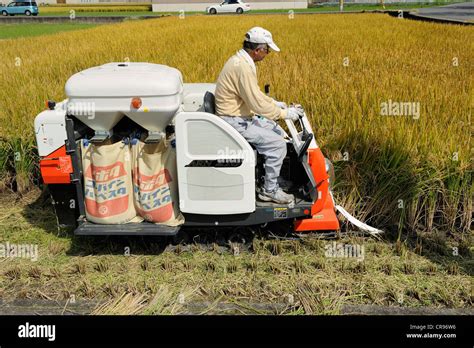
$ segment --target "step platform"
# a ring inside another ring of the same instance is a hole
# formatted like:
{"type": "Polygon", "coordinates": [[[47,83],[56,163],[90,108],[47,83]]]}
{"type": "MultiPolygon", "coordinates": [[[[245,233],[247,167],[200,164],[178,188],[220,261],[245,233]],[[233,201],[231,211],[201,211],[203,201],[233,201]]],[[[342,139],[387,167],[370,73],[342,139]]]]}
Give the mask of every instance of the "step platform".
{"type": "Polygon", "coordinates": [[[146,222],[122,224],[105,225],[103,224],[96,224],[89,222],[83,222],[74,232],[75,235],[94,235],[101,236],[110,235],[118,235],[129,236],[133,235],[166,236],[172,236],[177,234],[181,226],[174,227],[146,222]]]}

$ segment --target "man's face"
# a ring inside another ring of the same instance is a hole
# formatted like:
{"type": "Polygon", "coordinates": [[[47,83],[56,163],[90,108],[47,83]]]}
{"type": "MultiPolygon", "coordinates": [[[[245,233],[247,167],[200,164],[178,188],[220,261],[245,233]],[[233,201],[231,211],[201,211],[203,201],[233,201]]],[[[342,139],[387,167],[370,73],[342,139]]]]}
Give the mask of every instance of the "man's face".
{"type": "Polygon", "coordinates": [[[261,61],[270,53],[268,45],[264,45],[264,46],[258,48],[254,50],[254,57],[253,57],[255,62],[261,61]]]}

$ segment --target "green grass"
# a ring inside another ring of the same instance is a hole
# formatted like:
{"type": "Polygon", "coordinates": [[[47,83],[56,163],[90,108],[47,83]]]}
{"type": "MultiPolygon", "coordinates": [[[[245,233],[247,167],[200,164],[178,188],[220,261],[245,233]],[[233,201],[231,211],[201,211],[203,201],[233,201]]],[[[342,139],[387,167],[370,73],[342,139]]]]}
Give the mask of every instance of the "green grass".
{"type": "Polygon", "coordinates": [[[23,37],[39,36],[44,35],[52,34],[64,31],[71,31],[75,30],[91,28],[97,25],[95,24],[69,23],[53,24],[45,23],[25,24],[0,24],[0,39],[9,39],[23,37]]]}
{"type": "Polygon", "coordinates": [[[49,201],[43,201],[37,191],[22,197],[5,195],[0,201],[0,243],[38,244],[39,254],[38,261],[8,258],[0,259],[0,297],[5,301],[24,298],[63,301],[73,297],[78,300],[103,302],[94,312],[100,314],[174,314],[183,312],[187,304],[211,303],[198,313],[217,313],[219,304],[230,303],[242,308],[241,312],[257,314],[273,313],[286,314],[339,314],[343,305],[371,304],[384,306],[469,308],[474,304],[471,289],[473,263],[467,241],[452,244],[443,234],[419,235],[417,240],[407,239],[398,243],[392,240],[377,241],[369,238],[349,237],[335,242],[364,245],[365,257],[361,262],[354,259],[333,259],[325,256],[325,245],[333,242],[311,238],[300,241],[280,241],[257,238],[253,241],[253,250],[234,255],[229,248],[199,244],[172,246],[161,245],[159,240],[150,238],[110,238],[74,237],[56,230],[54,215],[49,201]],[[274,308],[261,309],[254,304],[273,304],[274,308]],[[458,256],[452,256],[452,246],[458,247],[458,256]],[[131,256],[124,256],[125,247],[129,247],[131,256]]]}
{"type": "MultiPolygon", "coordinates": [[[[133,16],[161,16],[163,13],[147,11],[121,11],[113,12],[115,11],[105,12],[96,12],[90,11],[92,12],[76,12],[75,15],[77,17],[98,17],[121,16],[126,17],[133,16]]],[[[69,9],[63,12],[42,13],[40,8],[39,17],[69,17],[70,15],[69,9]]]]}

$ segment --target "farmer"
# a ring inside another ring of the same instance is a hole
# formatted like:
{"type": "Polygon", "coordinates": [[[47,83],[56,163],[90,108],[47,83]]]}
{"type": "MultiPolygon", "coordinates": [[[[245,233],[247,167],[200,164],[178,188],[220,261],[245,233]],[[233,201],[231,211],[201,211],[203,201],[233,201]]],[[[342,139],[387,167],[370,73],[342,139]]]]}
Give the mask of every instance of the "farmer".
{"type": "Polygon", "coordinates": [[[277,101],[263,93],[259,88],[257,79],[255,62],[261,61],[268,55],[271,50],[279,52],[278,46],[273,42],[271,33],[260,27],[254,27],[246,33],[242,48],[226,62],[217,80],[215,94],[216,114],[233,126],[248,142],[254,145],[257,151],[265,157],[265,183],[258,195],[259,199],[284,204],[294,202],[294,196],[285,192],[279,187],[278,180],[283,161],[287,152],[283,129],[273,121],[281,119],[289,119],[296,120],[303,115],[303,110],[298,107],[289,107],[283,102],[277,101]]]}

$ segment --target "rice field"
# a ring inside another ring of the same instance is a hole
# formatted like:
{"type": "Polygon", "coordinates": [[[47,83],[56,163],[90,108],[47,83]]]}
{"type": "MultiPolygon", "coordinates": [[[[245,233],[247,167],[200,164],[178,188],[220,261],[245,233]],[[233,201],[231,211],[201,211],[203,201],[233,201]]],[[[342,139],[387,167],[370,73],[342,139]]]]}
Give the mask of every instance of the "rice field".
{"type": "Polygon", "coordinates": [[[41,37],[3,40],[0,55],[0,80],[3,87],[0,91],[0,188],[25,193],[37,182],[33,119],[43,108],[45,99],[60,100],[65,99],[64,84],[72,74],[89,67],[115,61],[144,61],[169,65],[180,69],[186,82],[214,82],[224,63],[240,47],[244,32],[253,26],[261,25],[270,30],[282,51],[270,54],[258,67],[260,85],[270,83],[272,95],[281,100],[301,103],[311,116],[316,138],[324,153],[335,163],[337,180],[335,187],[336,199],[363,220],[390,231],[439,229],[456,233],[469,232],[471,227],[473,190],[470,134],[471,122],[473,67],[472,27],[426,23],[398,19],[381,14],[348,14],[335,16],[273,15],[166,18],[117,24],[41,37]],[[403,110],[406,103],[414,110],[403,110]],[[397,102],[401,109],[392,109],[397,102]]]}
{"type": "Polygon", "coordinates": [[[471,124],[473,68],[472,27],[406,21],[380,14],[336,15],[287,17],[283,15],[170,17],[108,25],[30,38],[4,39],[0,54],[0,243],[34,243],[38,245],[38,260],[0,258],[0,298],[6,301],[10,299],[43,299],[67,304],[73,299],[99,302],[93,312],[97,314],[167,314],[186,313],[196,303],[193,313],[223,313],[218,304],[232,304],[236,313],[317,314],[340,314],[345,304],[372,304],[386,306],[472,308],[472,202],[473,198],[471,124]],[[260,85],[271,84],[271,95],[280,100],[302,103],[311,117],[316,138],[324,153],[335,164],[337,181],[334,188],[336,201],[361,219],[388,232],[382,241],[353,237],[335,241],[365,247],[364,260],[328,258],[324,253],[329,241],[308,238],[301,241],[255,238],[249,251],[237,253],[216,243],[166,244],[151,238],[141,239],[82,238],[57,231],[52,205],[39,190],[33,121],[48,99],[59,101],[65,98],[64,84],[72,74],[92,66],[126,60],[166,64],[180,69],[186,82],[214,82],[224,63],[240,46],[245,32],[255,24],[269,29],[282,52],[270,54],[258,67],[260,85]],[[413,107],[405,113],[393,107],[401,104],[413,107]]]}
{"type": "Polygon", "coordinates": [[[86,12],[140,12],[151,11],[151,4],[138,4],[128,5],[124,4],[108,5],[103,6],[92,4],[77,4],[79,5],[64,4],[66,5],[42,6],[39,7],[40,14],[54,15],[56,13],[68,13],[72,10],[79,13],[86,12]]]}
{"type": "MultiPolygon", "coordinates": [[[[195,243],[165,244],[162,239],[146,238],[108,238],[80,237],[56,232],[54,214],[50,202],[42,199],[36,191],[20,196],[11,194],[0,197],[0,248],[7,243],[13,244],[36,243],[38,247],[37,259],[0,257],[0,298],[5,305],[14,301],[27,301],[33,305],[16,309],[39,312],[42,301],[59,308],[58,313],[78,313],[77,305],[81,306],[81,312],[97,314],[272,314],[308,314],[331,315],[343,314],[348,306],[372,305],[389,311],[394,308],[437,311],[448,308],[472,312],[474,301],[472,290],[473,261],[468,243],[454,242],[439,232],[420,235],[417,241],[379,240],[355,237],[332,240],[320,240],[309,236],[300,240],[275,240],[258,237],[253,240],[248,250],[242,247],[237,254],[235,249],[217,242],[206,243],[197,239],[195,243]],[[326,255],[327,248],[335,243],[345,245],[359,245],[364,249],[361,258],[333,258],[326,255]],[[458,255],[452,254],[453,247],[457,247],[458,255]]],[[[0,312],[10,309],[0,306],[0,312]]]]}

